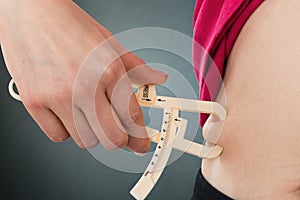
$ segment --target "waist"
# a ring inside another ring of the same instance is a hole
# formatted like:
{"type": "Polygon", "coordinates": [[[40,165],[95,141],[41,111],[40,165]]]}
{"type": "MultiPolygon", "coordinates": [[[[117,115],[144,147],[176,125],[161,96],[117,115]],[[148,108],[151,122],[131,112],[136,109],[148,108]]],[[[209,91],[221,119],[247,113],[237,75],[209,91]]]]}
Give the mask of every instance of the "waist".
{"type": "MultiPolygon", "coordinates": [[[[226,195],[235,199],[300,199],[300,152],[299,148],[300,140],[300,81],[299,76],[300,72],[299,61],[299,40],[294,40],[292,33],[300,33],[300,27],[295,25],[300,15],[298,11],[300,7],[299,1],[294,0],[288,2],[280,0],[278,1],[265,1],[251,16],[239,34],[227,63],[227,70],[225,74],[224,81],[226,92],[226,101],[227,117],[222,131],[217,143],[225,149],[219,158],[212,160],[203,160],[202,171],[208,182],[226,195]]],[[[225,94],[222,90],[217,100],[224,99],[225,94]]]]}

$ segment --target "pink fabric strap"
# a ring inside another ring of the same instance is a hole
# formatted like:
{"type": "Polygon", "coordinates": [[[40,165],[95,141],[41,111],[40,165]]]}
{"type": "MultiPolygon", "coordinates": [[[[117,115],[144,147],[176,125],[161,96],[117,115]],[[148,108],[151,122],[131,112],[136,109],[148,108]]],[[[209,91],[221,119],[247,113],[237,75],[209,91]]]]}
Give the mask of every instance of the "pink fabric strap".
{"type": "MultiPolygon", "coordinates": [[[[217,97],[220,86],[225,73],[225,70],[227,59],[231,51],[237,37],[244,24],[250,16],[263,1],[264,0],[197,0],[194,15],[194,34],[193,55],[194,66],[197,79],[199,81],[200,93],[200,99],[209,101],[213,100],[217,97]]],[[[200,117],[200,125],[203,126],[209,115],[202,114],[200,117]]]]}

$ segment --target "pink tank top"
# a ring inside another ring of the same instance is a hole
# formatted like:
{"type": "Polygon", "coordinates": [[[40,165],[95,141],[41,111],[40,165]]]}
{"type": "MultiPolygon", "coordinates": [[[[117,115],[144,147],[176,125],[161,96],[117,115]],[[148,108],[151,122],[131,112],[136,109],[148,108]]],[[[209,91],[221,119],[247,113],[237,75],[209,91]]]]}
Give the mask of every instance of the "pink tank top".
{"type": "MultiPolygon", "coordinates": [[[[197,79],[199,83],[200,91],[200,99],[202,100],[213,101],[217,97],[219,90],[225,71],[227,59],[231,51],[237,37],[244,24],[250,16],[263,1],[264,0],[197,0],[196,2],[194,14],[194,34],[193,55],[193,62],[197,79]]],[[[200,124],[202,127],[209,116],[205,114],[201,114],[200,119],[200,124]]]]}

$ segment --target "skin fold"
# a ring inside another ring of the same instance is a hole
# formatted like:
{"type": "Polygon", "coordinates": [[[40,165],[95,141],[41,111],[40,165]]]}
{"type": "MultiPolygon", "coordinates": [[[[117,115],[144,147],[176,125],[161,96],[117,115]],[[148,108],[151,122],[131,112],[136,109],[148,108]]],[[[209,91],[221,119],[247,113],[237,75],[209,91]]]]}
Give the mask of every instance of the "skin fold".
{"type": "MultiPolygon", "coordinates": [[[[206,179],[216,188],[232,198],[241,200],[262,199],[266,200],[283,199],[295,200],[300,198],[300,153],[299,149],[300,139],[300,77],[300,66],[299,62],[300,54],[300,12],[300,2],[296,0],[266,0],[254,13],[243,28],[237,40],[229,58],[224,81],[226,92],[226,108],[228,112],[221,135],[217,143],[224,147],[224,151],[219,158],[212,160],[202,160],[202,171],[206,179]]],[[[225,92],[220,92],[218,99],[224,99],[225,92]]],[[[210,118],[209,123],[215,119],[210,118]]]]}

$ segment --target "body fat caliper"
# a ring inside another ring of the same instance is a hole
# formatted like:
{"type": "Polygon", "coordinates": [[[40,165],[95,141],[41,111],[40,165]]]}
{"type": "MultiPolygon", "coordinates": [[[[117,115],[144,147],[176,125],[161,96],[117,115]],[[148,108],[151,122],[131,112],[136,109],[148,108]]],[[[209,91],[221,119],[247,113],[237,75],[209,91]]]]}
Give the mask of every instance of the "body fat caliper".
{"type": "MultiPolygon", "coordinates": [[[[140,106],[158,108],[163,109],[163,121],[161,130],[156,130],[149,127],[145,127],[148,135],[152,142],[157,143],[157,145],[152,158],[148,166],[140,179],[129,193],[138,200],[142,200],[146,198],[157,182],[166,166],[172,150],[173,148],[178,150],[195,156],[199,158],[212,159],[217,157],[222,153],[223,148],[217,145],[213,144],[204,145],[188,140],[184,138],[187,126],[187,120],[179,117],[180,110],[181,111],[212,114],[221,121],[225,120],[226,115],[226,111],[223,106],[215,102],[185,99],[163,96],[157,96],[155,86],[153,85],[145,85],[141,86],[132,86],[137,88],[136,95],[140,106]]],[[[14,99],[21,101],[19,95],[14,92],[13,85],[14,83],[12,79],[9,85],[9,92],[14,99]]]]}
{"type": "Polygon", "coordinates": [[[210,159],[215,158],[221,154],[224,148],[214,144],[204,145],[188,140],[184,138],[187,126],[187,120],[179,117],[179,113],[180,111],[204,113],[215,115],[222,122],[226,116],[226,111],[223,106],[215,102],[194,100],[162,96],[157,96],[155,86],[153,85],[145,85],[143,86],[139,86],[136,94],[138,101],[141,106],[157,108],[163,109],[163,121],[161,130],[157,130],[147,127],[146,128],[151,141],[157,143],[156,149],[150,162],[146,170],[137,183],[130,192],[137,200],[141,200],[145,199],[157,182],[167,164],[173,148],[186,153],[196,156],[196,157],[210,159]]]}

